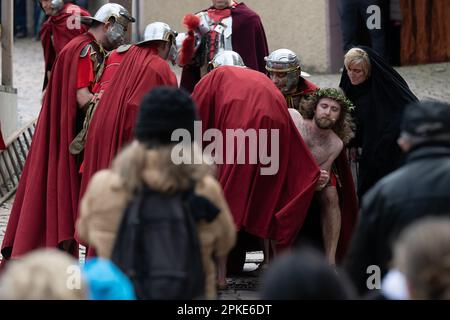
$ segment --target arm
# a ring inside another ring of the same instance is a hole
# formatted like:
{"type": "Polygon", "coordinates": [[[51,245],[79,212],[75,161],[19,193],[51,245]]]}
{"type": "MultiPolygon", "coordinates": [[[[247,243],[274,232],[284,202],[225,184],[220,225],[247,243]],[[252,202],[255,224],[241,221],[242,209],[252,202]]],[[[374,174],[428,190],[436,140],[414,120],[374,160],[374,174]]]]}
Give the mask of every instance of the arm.
{"type": "Polygon", "coordinates": [[[93,62],[90,58],[90,47],[86,47],[81,53],[78,61],[77,72],[77,103],[80,109],[86,111],[88,104],[93,98],[94,96],[91,91],[94,81],[94,69],[93,62]]]}
{"type": "Polygon", "coordinates": [[[94,98],[94,94],[91,93],[87,87],[83,88],[81,88],[77,90],[77,99],[78,107],[83,110],[86,111],[87,108],[90,101],[94,98]]]}
{"type": "Polygon", "coordinates": [[[297,110],[289,108],[291,109],[288,109],[289,113],[291,117],[291,118],[299,131],[301,134],[301,130],[303,119],[302,115],[297,111],[297,110]]]}
{"type": "Polygon", "coordinates": [[[331,168],[333,163],[337,158],[341,152],[344,146],[342,140],[336,137],[333,141],[331,149],[330,154],[327,161],[321,166],[321,170],[319,179],[316,185],[316,191],[320,191],[322,190],[327,186],[331,176],[331,168]]]}

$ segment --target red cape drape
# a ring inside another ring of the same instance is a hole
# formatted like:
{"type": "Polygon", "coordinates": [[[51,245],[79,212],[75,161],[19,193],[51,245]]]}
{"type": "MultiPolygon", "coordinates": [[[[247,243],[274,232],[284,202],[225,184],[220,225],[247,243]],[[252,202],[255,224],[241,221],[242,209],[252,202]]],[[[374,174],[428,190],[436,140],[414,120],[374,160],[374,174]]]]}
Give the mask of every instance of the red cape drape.
{"type": "Polygon", "coordinates": [[[74,236],[74,227],[79,195],[79,184],[80,180],[76,158],[69,154],[69,145],[75,137],[76,129],[76,116],[78,109],[76,97],[77,65],[81,50],[88,44],[95,40],[91,34],[87,33],[75,38],[65,47],[58,57],[52,70],[52,74],[39,117],[33,140],[20,181],[6,231],[2,247],[2,253],[5,258],[15,258],[40,247],[56,247],[66,240],[72,240],[74,236]]]}
{"type": "MultiPolygon", "coordinates": [[[[80,28],[74,28],[74,21],[75,23],[74,15],[86,16],[90,16],[90,13],[86,10],[73,4],[67,3],[64,7],[59,15],[49,17],[43,24],[40,32],[40,36],[43,48],[45,63],[45,70],[49,72],[52,68],[57,56],[70,41],[77,36],[87,32],[88,26],[80,24],[80,28]]],[[[47,73],[45,71],[44,88],[45,88],[48,82],[47,73]]]]}
{"type": "Polygon", "coordinates": [[[353,178],[350,166],[346,152],[348,151],[344,147],[344,149],[335,161],[341,185],[338,189],[341,213],[341,227],[340,236],[337,249],[336,256],[338,262],[342,261],[348,249],[358,219],[359,205],[353,178]]]}
{"type": "Polygon", "coordinates": [[[6,147],[3,137],[1,129],[1,125],[0,128],[0,150],[4,150],[6,147]]]}
{"type": "Polygon", "coordinates": [[[93,88],[93,92],[103,94],[106,90],[112,83],[112,81],[117,71],[121,64],[125,54],[119,53],[114,49],[107,57],[105,61],[105,65],[104,70],[100,78],[93,88]]]}
{"type": "Polygon", "coordinates": [[[104,93],[94,114],[91,122],[86,142],[81,189],[80,195],[82,196],[92,175],[98,171],[107,168],[120,149],[133,139],[135,122],[140,103],[144,95],[156,86],[177,86],[177,78],[170,68],[167,62],[157,55],[153,48],[134,46],[127,51],[108,88],[104,93]]]}
{"type": "Polygon", "coordinates": [[[203,130],[216,127],[225,135],[227,129],[258,129],[279,130],[279,169],[276,175],[269,176],[260,174],[261,164],[234,165],[230,164],[218,165],[218,176],[238,228],[262,238],[276,239],[281,247],[289,246],[302,226],[310,204],[319,170],[299,133],[288,112],[285,99],[269,78],[261,73],[247,68],[231,67],[221,67],[206,75],[197,85],[192,96],[198,105],[200,117],[203,123],[203,130]]]}
{"type": "MultiPolygon", "coordinates": [[[[246,66],[251,69],[266,73],[264,58],[269,55],[267,41],[264,29],[260,17],[243,3],[239,3],[235,8],[231,10],[232,14],[232,46],[234,51],[240,54],[246,66]]],[[[191,92],[200,79],[200,68],[188,65],[183,68],[180,86],[191,92]]]]}

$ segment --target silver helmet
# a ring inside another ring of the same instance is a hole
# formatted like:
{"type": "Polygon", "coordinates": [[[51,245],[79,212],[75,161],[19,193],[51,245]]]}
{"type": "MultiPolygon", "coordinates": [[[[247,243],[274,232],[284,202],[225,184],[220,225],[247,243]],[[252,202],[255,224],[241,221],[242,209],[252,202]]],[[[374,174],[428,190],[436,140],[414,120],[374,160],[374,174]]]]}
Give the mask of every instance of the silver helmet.
{"type": "Polygon", "coordinates": [[[280,49],[272,52],[269,56],[265,57],[266,65],[266,69],[269,73],[270,78],[283,94],[289,94],[297,89],[298,84],[300,76],[306,76],[306,73],[302,73],[299,59],[296,54],[292,51],[288,49],[280,49]]]}
{"type": "Polygon", "coordinates": [[[305,76],[306,77],[311,76],[307,73],[301,71],[300,61],[297,55],[292,50],[286,49],[279,49],[272,52],[269,56],[265,57],[266,65],[266,70],[270,72],[284,72],[288,73],[300,70],[301,72],[301,76],[305,76]]]}
{"type": "Polygon", "coordinates": [[[51,2],[51,6],[54,11],[57,12],[58,12],[64,7],[65,1],[61,0],[52,0],[51,2]]]}
{"type": "MultiPolygon", "coordinates": [[[[51,0],[50,3],[51,12],[50,15],[57,15],[61,10],[64,6],[64,4],[68,1],[62,0],[51,0]]],[[[43,6],[42,4],[42,0],[39,0],[38,2],[42,10],[45,11],[43,6]]],[[[48,14],[47,12],[46,14],[48,14]]]]}
{"type": "Polygon", "coordinates": [[[139,43],[140,44],[152,41],[175,41],[176,38],[178,34],[176,31],[172,30],[170,26],[168,24],[161,22],[154,22],[149,24],[148,24],[144,32],[144,40],[139,43]]]}
{"type": "Polygon", "coordinates": [[[228,50],[224,50],[215,55],[209,66],[209,70],[212,70],[221,66],[232,66],[245,67],[245,65],[241,56],[236,52],[228,50]]]}
{"type": "Polygon", "coordinates": [[[131,16],[127,9],[120,5],[115,3],[107,3],[101,7],[96,13],[94,17],[82,17],[82,22],[87,24],[91,24],[93,20],[102,23],[108,22],[110,18],[114,18],[116,22],[123,26],[125,29],[129,23],[137,20],[131,16]]]}
{"type": "Polygon", "coordinates": [[[178,33],[174,30],[167,24],[162,22],[154,22],[147,25],[144,32],[144,40],[138,43],[138,45],[148,43],[154,41],[162,41],[171,43],[171,47],[169,52],[167,58],[171,63],[175,65],[178,55],[177,45],[176,40],[178,33]]]}

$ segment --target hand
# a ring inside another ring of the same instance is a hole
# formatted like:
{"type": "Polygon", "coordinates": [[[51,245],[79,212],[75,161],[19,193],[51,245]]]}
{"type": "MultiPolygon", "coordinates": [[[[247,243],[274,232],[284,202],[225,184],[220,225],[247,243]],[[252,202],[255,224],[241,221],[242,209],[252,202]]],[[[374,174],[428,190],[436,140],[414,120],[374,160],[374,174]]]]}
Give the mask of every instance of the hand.
{"type": "Polygon", "coordinates": [[[330,179],[330,176],[327,170],[322,170],[321,169],[319,178],[316,184],[316,191],[320,191],[324,189],[328,183],[330,179]]]}

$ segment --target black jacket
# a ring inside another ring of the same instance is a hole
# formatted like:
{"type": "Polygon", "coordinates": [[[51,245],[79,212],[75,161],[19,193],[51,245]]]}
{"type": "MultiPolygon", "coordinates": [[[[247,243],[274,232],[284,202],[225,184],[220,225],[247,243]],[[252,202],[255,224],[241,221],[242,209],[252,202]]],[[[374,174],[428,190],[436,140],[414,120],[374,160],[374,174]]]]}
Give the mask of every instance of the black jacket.
{"type": "Polygon", "coordinates": [[[450,215],[450,146],[440,146],[423,146],[412,151],[408,155],[406,164],[377,183],[373,189],[369,191],[363,201],[359,223],[348,254],[345,260],[345,268],[361,293],[367,291],[366,280],[372,273],[366,274],[367,266],[376,265],[380,267],[382,277],[388,269],[392,254],[391,247],[393,242],[402,230],[411,223],[423,217],[433,215],[450,215]]]}

